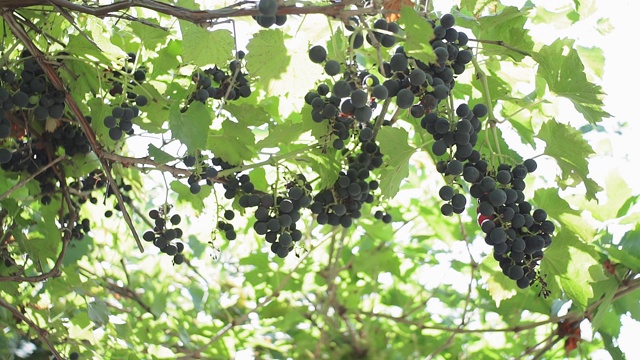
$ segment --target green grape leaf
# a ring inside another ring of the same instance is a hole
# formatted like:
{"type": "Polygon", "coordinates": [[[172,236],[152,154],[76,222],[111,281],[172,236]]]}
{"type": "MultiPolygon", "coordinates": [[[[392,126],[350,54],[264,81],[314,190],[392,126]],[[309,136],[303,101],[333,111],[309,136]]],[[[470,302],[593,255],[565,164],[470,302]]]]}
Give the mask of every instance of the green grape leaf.
{"type": "Polygon", "coordinates": [[[177,180],[171,182],[170,187],[177,197],[177,201],[180,203],[187,203],[191,205],[196,212],[201,212],[204,210],[205,206],[204,200],[211,194],[212,188],[211,186],[201,185],[201,191],[197,194],[191,194],[190,187],[184,184],[177,180]]]}
{"type": "Polygon", "coordinates": [[[486,282],[489,293],[499,308],[501,302],[517,295],[517,286],[514,286],[515,282],[501,272],[496,270],[498,264],[492,256],[487,256],[481,263],[483,278],[486,282]]]}
{"type": "Polygon", "coordinates": [[[602,120],[602,118],[611,116],[600,108],[603,104],[601,98],[604,94],[601,87],[588,81],[583,63],[578,53],[574,47],[574,41],[567,39],[558,39],[551,45],[542,47],[539,52],[533,54],[533,57],[539,64],[537,75],[545,81],[551,91],[560,96],[567,98],[573,103],[577,110],[583,114],[587,120],[593,123],[602,120]]]}
{"type": "Polygon", "coordinates": [[[320,181],[319,187],[322,189],[328,188],[334,185],[335,181],[337,181],[341,167],[341,162],[342,156],[338,155],[338,151],[331,147],[325,149],[315,148],[302,154],[296,158],[296,162],[305,162],[319,175],[320,181]]]}
{"type": "Polygon", "coordinates": [[[413,7],[406,6],[401,9],[400,14],[401,16],[399,22],[404,25],[405,37],[404,43],[403,45],[406,55],[410,56],[427,64],[436,62],[436,57],[430,44],[430,40],[434,38],[432,27],[427,22],[413,7]]]}
{"type": "Polygon", "coordinates": [[[232,52],[235,47],[234,39],[230,31],[222,29],[211,31],[189,22],[180,20],[180,27],[182,34],[182,60],[186,63],[191,63],[197,66],[203,67],[209,65],[217,65],[223,68],[232,58],[232,52]]]}
{"type": "Polygon", "coordinates": [[[545,250],[543,259],[541,263],[541,272],[548,275],[547,282],[555,282],[560,285],[569,298],[575,302],[573,303],[583,310],[587,305],[588,300],[594,296],[593,283],[606,279],[602,266],[598,260],[598,254],[593,247],[580,241],[577,236],[565,229],[561,229],[554,237],[553,242],[550,247],[545,250]]]}
{"type": "Polygon", "coordinates": [[[156,19],[149,18],[145,18],[146,24],[139,22],[132,21],[129,24],[134,34],[139,38],[141,43],[147,48],[152,50],[156,49],[158,45],[166,43],[167,38],[171,33],[157,26],[152,25],[159,25],[156,19]]]}
{"type": "Polygon", "coordinates": [[[282,146],[284,144],[289,144],[298,139],[305,129],[304,123],[297,123],[295,124],[273,124],[268,127],[269,134],[263,139],[258,142],[257,147],[259,149],[282,146]]]}
{"type": "Polygon", "coordinates": [[[171,107],[169,115],[169,126],[174,137],[179,140],[187,146],[189,152],[194,152],[198,149],[203,149],[207,144],[207,136],[213,117],[211,109],[200,102],[192,102],[186,112],[182,112],[178,103],[176,103],[171,107]]]}
{"type": "Polygon", "coordinates": [[[153,159],[155,161],[161,164],[165,164],[173,160],[175,160],[175,157],[165,152],[154,145],[149,143],[148,147],[148,151],[149,157],[153,159]]]}
{"type": "Polygon", "coordinates": [[[584,205],[591,213],[594,218],[603,222],[611,219],[624,216],[627,212],[630,206],[636,201],[638,197],[632,195],[632,191],[617,169],[612,169],[605,180],[604,186],[606,198],[606,202],[597,203],[593,201],[589,202],[584,205]]]}
{"type": "Polygon", "coordinates": [[[182,52],[182,43],[177,40],[170,40],[166,45],[161,47],[157,52],[158,57],[153,57],[150,61],[153,71],[154,75],[166,74],[173,70],[178,68],[180,64],[178,57],[182,52]]]}
{"type": "Polygon", "coordinates": [[[516,61],[520,61],[526,56],[522,53],[528,53],[534,48],[534,43],[529,35],[525,24],[529,18],[529,13],[532,8],[531,5],[527,5],[519,10],[517,7],[509,6],[494,14],[483,16],[474,22],[469,22],[476,38],[488,41],[494,41],[503,43],[508,46],[503,46],[489,43],[483,44],[482,53],[488,56],[508,56],[516,61]]]}
{"type": "Polygon", "coordinates": [[[405,129],[389,127],[382,127],[377,136],[382,154],[389,157],[386,167],[382,168],[380,178],[381,179],[380,186],[382,195],[391,198],[395,196],[399,190],[401,182],[409,176],[409,161],[416,149],[408,144],[408,134],[405,129]]]}
{"type": "Polygon", "coordinates": [[[251,75],[259,78],[261,80],[256,82],[256,85],[264,88],[268,88],[269,82],[273,79],[278,79],[286,70],[290,62],[291,58],[289,51],[284,43],[285,35],[283,31],[279,29],[260,30],[253,36],[247,45],[248,52],[245,57],[247,70],[251,75]]]}
{"type": "Polygon", "coordinates": [[[225,120],[222,124],[221,130],[214,130],[209,133],[207,143],[207,148],[211,150],[215,155],[220,157],[231,164],[237,165],[242,163],[245,160],[249,160],[255,156],[255,136],[251,130],[245,126],[229,120],[225,120]]]}
{"type": "Polygon", "coordinates": [[[561,170],[561,175],[559,179],[559,185],[564,188],[571,185],[570,179],[580,181],[584,183],[586,190],[586,199],[597,200],[595,195],[602,189],[595,181],[588,177],[589,170],[587,158],[595,152],[590,144],[584,139],[581,132],[568,125],[559,123],[554,118],[544,123],[539,131],[538,138],[544,141],[546,145],[544,153],[549,156],[553,157],[557,162],[561,170]]]}
{"type": "Polygon", "coordinates": [[[268,123],[272,117],[260,106],[253,105],[253,102],[239,100],[225,105],[224,110],[228,111],[231,115],[237,119],[239,123],[248,126],[261,126],[268,123]]]}

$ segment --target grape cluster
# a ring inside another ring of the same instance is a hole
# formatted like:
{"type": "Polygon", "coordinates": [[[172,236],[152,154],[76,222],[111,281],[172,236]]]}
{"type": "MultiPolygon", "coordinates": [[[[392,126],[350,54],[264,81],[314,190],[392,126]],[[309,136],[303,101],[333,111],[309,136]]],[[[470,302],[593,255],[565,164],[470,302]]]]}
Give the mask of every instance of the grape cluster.
{"type": "Polygon", "coordinates": [[[311,186],[303,175],[298,174],[293,181],[289,182],[286,186],[287,190],[285,194],[280,195],[275,198],[270,194],[256,195],[258,203],[252,202],[243,207],[257,207],[254,214],[256,220],[253,227],[257,234],[264,236],[266,241],[271,244],[271,251],[279,257],[284,258],[293,250],[295,241],[296,242],[302,239],[302,233],[297,227],[297,222],[301,217],[300,210],[309,206],[311,202],[311,186]]]}
{"type": "Polygon", "coordinates": [[[260,0],[257,5],[257,8],[260,14],[261,15],[253,16],[253,18],[261,27],[268,28],[274,25],[280,26],[284,25],[287,19],[286,15],[280,15],[276,14],[278,9],[278,5],[276,0],[260,0]]]}
{"type": "Polygon", "coordinates": [[[484,173],[470,188],[471,195],[478,200],[478,221],[485,235],[485,242],[494,247],[493,256],[499,263],[503,273],[516,282],[519,288],[527,288],[537,277],[535,268],[543,257],[543,249],[551,244],[555,226],[547,217],[546,211],[542,209],[533,210],[532,206],[525,198],[523,191],[525,187],[525,177],[536,169],[537,165],[534,159],[529,159],[513,167],[507,164],[500,164],[495,171],[484,173]]]}
{"type": "Polygon", "coordinates": [[[227,209],[224,213],[224,217],[226,221],[220,220],[217,225],[218,230],[224,233],[225,238],[230,241],[235,240],[237,236],[237,234],[233,225],[227,221],[232,221],[235,216],[235,212],[231,209],[227,209]]]}
{"type": "MultiPolygon", "coordinates": [[[[457,120],[438,116],[434,111],[422,117],[421,126],[436,140],[432,145],[432,150],[435,156],[441,157],[446,155],[446,158],[437,162],[436,167],[437,171],[446,176],[450,175],[456,178],[462,177],[467,181],[473,183],[480,175],[472,165],[480,160],[480,153],[474,149],[478,139],[478,133],[481,129],[481,118],[487,116],[487,107],[483,104],[476,104],[472,110],[467,104],[460,104],[456,110],[457,120]]],[[[465,210],[467,199],[463,194],[456,193],[451,186],[446,185],[439,190],[440,198],[447,202],[440,207],[443,215],[448,216],[454,213],[460,214],[465,210]]]]}
{"type": "Polygon", "coordinates": [[[196,87],[189,97],[188,102],[198,101],[204,104],[210,98],[214,99],[237,100],[242,97],[243,98],[249,97],[252,92],[248,80],[248,74],[242,72],[243,64],[242,60],[245,55],[243,51],[238,51],[236,60],[232,60],[229,64],[227,71],[221,69],[216,66],[206,69],[202,72],[198,72],[192,75],[192,81],[195,83],[196,87]]]}
{"type": "Polygon", "coordinates": [[[143,241],[152,242],[155,246],[159,248],[161,252],[173,257],[174,264],[179,264],[183,263],[185,259],[183,254],[184,244],[177,240],[182,238],[183,232],[181,228],[177,227],[181,221],[181,216],[177,214],[172,215],[167,222],[168,212],[164,212],[164,208],[159,209],[161,210],[154,209],[149,212],[149,217],[154,221],[155,225],[153,229],[146,231],[143,235],[143,241]]]}
{"type": "MultiPolygon", "coordinates": [[[[109,137],[115,141],[122,139],[123,134],[132,135],[134,134],[133,123],[134,119],[140,115],[140,111],[137,105],[129,105],[123,102],[122,106],[117,106],[112,109],[111,114],[106,116],[103,121],[104,126],[109,129],[109,137]]],[[[136,104],[146,105],[146,97],[141,95],[137,96],[136,104]],[[141,98],[145,99],[145,101],[137,101],[137,100],[141,98]]]]}
{"type": "Polygon", "coordinates": [[[325,189],[319,192],[310,206],[311,212],[317,215],[316,220],[319,224],[328,224],[334,226],[340,225],[346,228],[351,227],[353,220],[361,217],[361,210],[364,203],[373,203],[374,197],[372,192],[380,187],[377,180],[369,180],[371,171],[381,166],[383,162],[379,146],[373,141],[364,141],[357,152],[348,157],[347,171],[341,171],[338,179],[331,188],[325,189]]]}
{"type": "Polygon", "coordinates": [[[427,19],[434,30],[435,38],[430,42],[437,59],[434,63],[427,64],[406,54],[402,46],[398,47],[388,62],[384,62],[380,68],[380,72],[386,79],[383,84],[387,91],[389,97],[396,97],[396,105],[402,109],[409,109],[412,116],[418,118],[435,109],[440,101],[446,98],[455,85],[455,76],[463,73],[467,64],[472,60],[472,54],[470,50],[462,48],[466,46],[468,39],[467,35],[454,29],[455,20],[451,14],[446,14],[440,20],[440,24],[427,19]]]}

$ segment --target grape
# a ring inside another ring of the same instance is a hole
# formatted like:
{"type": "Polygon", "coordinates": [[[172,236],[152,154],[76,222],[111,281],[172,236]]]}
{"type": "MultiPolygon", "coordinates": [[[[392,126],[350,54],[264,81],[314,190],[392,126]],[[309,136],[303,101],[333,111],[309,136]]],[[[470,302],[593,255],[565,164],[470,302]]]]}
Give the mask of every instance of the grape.
{"type": "Polygon", "coordinates": [[[112,140],[116,141],[122,138],[123,132],[120,128],[116,127],[109,129],[109,136],[112,140]]]}
{"type": "Polygon", "coordinates": [[[177,214],[175,214],[170,218],[170,222],[174,225],[179,225],[181,221],[181,216],[177,214]]]}
{"type": "Polygon", "coordinates": [[[138,95],[135,100],[136,105],[139,106],[145,106],[148,102],[148,100],[146,96],[142,95],[138,95]]]}
{"type": "Polygon", "coordinates": [[[198,194],[200,192],[201,188],[200,184],[196,182],[195,182],[190,185],[190,192],[193,194],[198,194]]]}
{"type": "Polygon", "coordinates": [[[408,61],[407,56],[401,53],[395,53],[391,58],[389,62],[391,67],[392,72],[393,71],[397,71],[402,72],[408,69],[408,61]]]}
{"type": "Polygon", "coordinates": [[[368,96],[366,92],[362,90],[359,89],[354,91],[351,94],[351,101],[354,107],[356,108],[360,108],[366,106],[368,100],[368,96]]]}
{"type": "Polygon", "coordinates": [[[414,101],[414,95],[412,91],[408,89],[402,89],[398,92],[396,101],[399,108],[404,109],[406,109],[413,105],[414,101]]]}
{"type": "Polygon", "coordinates": [[[185,166],[190,167],[191,167],[195,166],[196,160],[195,156],[189,155],[188,155],[183,158],[183,162],[185,166]]]}
{"type": "Polygon", "coordinates": [[[511,172],[507,170],[500,170],[496,175],[496,180],[501,184],[509,184],[511,181],[511,172]]]}
{"type": "Polygon", "coordinates": [[[317,45],[310,48],[309,53],[309,57],[312,62],[317,63],[321,63],[325,61],[327,54],[325,48],[319,45],[317,45]]]}
{"type": "Polygon", "coordinates": [[[349,36],[349,44],[353,44],[353,49],[356,49],[361,48],[364,42],[364,36],[361,34],[363,33],[354,33],[349,36]]]}
{"type": "Polygon", "coordinates": [[[510,279],[514,280],[518,280],[524,277],[524,271],[522,267],[523,266],[516,265],[512,265],[508,270],[508,275],[510,279]]]}
{"type": "Polygon", "coordinates": [[[445,85],[438,85],[434,87],[434,91],[433,94],[436,99],[441,100],[446,99],[449,93],[449,88],[445,85]]]}
{"type": "Polygon", "coordinates": [[[479,214],[486,216],[490,216],[494,214],[494,206],[489,202],[483,202],[479,204],[478,209],[479,214]]]}
{"type": "Polygon", "coordinates": [[[450,28],[455,25],[455,19],[453,15],[449,14],[446,14],[441,17],[440,22],[441,26],[442,26],[445,28],[450,28]]]}
{"type": "Polygon", "coordinates": [[[426,110],[425,109],[421,104],[418,104],[411,106],[410,110],[411,116],[415,117],[413,118],[418,118],[422,117],[425,113],[426,110]]]}
{"type": "Polygon", "coordinates": [[[537,164],[535,160],[533,159],[526,159],[523,164],[529,173],[530,173],[534,172],[537,168],[537,164]]]}
{"type": "Polygon", "coordinates": [[[13,99],[12,100],[16,107],[25,107],[28,105],[29,101],[29,97],[26,93],[22,91],[18,91],[13,95],[13,99]]]}
{"type": "Polygon", "coordinates": [[[371,140],[373,137],[373,130],[370,128],[365,128],[361,130],[360,133],[359,137],[362,142],[365,142],[371,140]]]}
{"type": "Polygon", "coordinates": [[[176,265],[182,264],[184,261],[184,255],[180,253],[178,253],[174,255],[174,260],[173,260],[176,265]]]}
{"type": "Polygon", "coordinates": [[[371,119],[372,113],[371,107],[365,106],[364,107],[358,108],[354,110],[354,117],[360,122],[364,123],[368,122],[371,119]]]}
{"type": "Polygon", "coordinates": [[[268,28],[275,24],[276,22],[276,16],[268,16],[260,15],[256,17],[256,21],[261,27],[268,28]]]}
{"type": "Polygon", "coordinates": [[[390,214],[386,213],[385,213],[382,218],[382,221],[387,224],[391,223],[392,219],[392,216],[390,214]]]}
{"type": "Polygon", "coordinates": [[[294,207],[294,206],[291,200],[287,199],[285,199],[280,203],[279,208],[281,213],[288,213],[292,211],[294,207]]]}
{"type": "Polygon", "coordinates": [[[325,63],[324,69],[328,76],[334,76],[340,73],[341,70],[340,65],[337,61],[333,60],[330,60],[325,63]]]}
{"type": "Polygon", "coordinates": [[[350,85],[345,81],[343,80],[339,80],[334,84],[333,89],[333,94],[341,98],[342,98],[350,96],[352,90],[350,85]]]}
{"type": "Polygon", "coordinates": [[[383,100],[387,98],[389,94],[388,90],[387,90],[386,86],[382,85],[383,84],[378,84],[373,88],[372,92],[372,96],[379,100],[383,100]]]}
{"type": "Polygon", "coordinates": [[[463,118],[467,117],[470,111],[470,109],[468,105],[464,103],[463,103],[456,108],[456,115],[462,118],[463,118]]]}
{"type": "Polygon", "coordinates": [[[507,196],[504,190],[500,189],[493,189],[489,194],[489,200],[493,206],[497,207],[503,205],[505,203],[507,196]]]}
{"type": "Polygon", "coordinates": [[[454,195],[451,201],[452,205],[454,209],[464,209],[464,208],[466,204],[467,200],[465,196],[461,194],[457,194],[455,195],[454,195]]]}
{"type": "MultiPolygon", "coordinates": [[[[460,64],[464,65],[472,61],[473,55],[470,50],[461,50],[458,54],[458,55],[455,61],[460,64]]],[[[459,41],[460,39],[460,33],[458,39],[459,41]]]]}
{"type": "Polygon", "coordinates": [[[71,352],[69,356],[69,360],[78,360],[79,358],[79,354],[76,352],[71,352]]]}
{"type": "Polygon", "coordinates": [[[448,148],[446,144],[443,140],[439,140],[435,142],[434,142],[432,146],[432,152],[437,156],[441,156],[445,154],[448,148]]]}
{"type": "Polygon", "coordinates": [[[278,8],[278,4],[277,4],[276,0],[260,0],[258,4],[258,11],[259,11],[261,15],[268,16],[275,16],[276,13],[278,8]]]}
{"type": "Polygon", "coordinates": [[[476,168],[472,166],[469,166],[464,168],[463,173],[463,177],[467,182],[471,183],[475,183],[478,179],[480,177],[480,173],[476,168]]]}
{"type": "Polygon", "coordinates": [[[475,105],[472,110],[473,114],[478,118],[481,118],[487,115],[488,114],[488,110],[487,106],[481,103],[479,103],[475,105]]]}
{"type": "Polygon", "coordinates": [[[235,212],[232,210],[227,209],[224,213],[224,218],[227,220],[232,220],[235,216],[235,212]]]}
{"type": "Polygon", "coordinates": [[[285,24],[287,19],[287,16],[285,15],[276,15],[276,19],[275,23],[277,26],[281,26],[285,24]]]}
{"type": "Polygon", "coordinates": [[[146,74],[144,70],[143,69],[139,69],[135,71],[133,75],[136,82],[140,83],[144,82],[146,78],[146,74]]]}
{"type": "Polygon", "coordinates": [[[458,160],[453,160],[451,161],[450,161],[447,167],[447,171],[451,174],[454,175],[458,175],[462,174],[463,170],[463,163],[458,160]]]}
{"type": "Polygon", "coordinates": [[[412,70],[409,76],[409,80],[412,85],[417,86],[421,86],[426,80],[426,75],[424,71],[418,68],[412,70]]]}
{"type": "Polygon", "coordinates": [[[547,218],[547,212],[542,209],[536,209],[533,213],[533,218],[535,221],[540,223],[545,221],[547,218]]]}
{"type": "Polygon", "coordinates": [[[440,196],[442,200],[447,201],[451,200],[453,198],[454,194],[454,190],[451,186],[445,185],[439,191],[439,196],[440,196]]]}
{"type": "Polygon", "coordinates": [[[493,243],[496,244],[504,243],[507,239],[507,237],[506,233],[503,228],[499,227],[495,227],[489,234],[489,236],[493,243]]]}
{"type": "Polygon", "coordinates": [[[453,214],[453,210],[454,210],[451,204],[446,203],[441,206],[441,213],[445,216],[449,216],[453,214]]]}

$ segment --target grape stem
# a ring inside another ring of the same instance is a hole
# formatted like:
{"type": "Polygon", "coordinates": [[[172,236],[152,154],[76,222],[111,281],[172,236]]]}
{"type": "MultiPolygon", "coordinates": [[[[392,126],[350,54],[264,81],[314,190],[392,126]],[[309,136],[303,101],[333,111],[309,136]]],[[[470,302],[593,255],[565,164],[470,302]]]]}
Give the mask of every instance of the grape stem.
{"type": "Polygon", "coordinates": [[[531,57],[531,55],[527,52],[511,46],[506,44],[504,41],[498,40],[491,40],[473,39],[469,39],[469,41],[472,41],[480,43],[501,46],[505,48],[513,51],[525,56],[531,57]]]}
{"type": "Polygon", "coordinates": [[[382,107],[381,112],[377,118],[376,119],[373,130],[373,136],[371,141],[375,141],[377,134],[381,127],[384,121],[384,118],[386,114],[391,102],[391,98],[388,97],[384,102],[382,107]]]}
{"type": "MultiPolygon", "coordinates": [[[[488,83],[486,74],[479,64],[476,57],[473,57],[472,60],[476,74],[477,79],[481,82],[484,102],[487,107],[488,111],[488,126],[493,136],[495,146],[495,150],[498,156],[502,155],[501,153],[499,139],[496,126],[497,120],[495,117],[488,83]]],[[[491,147],[489,139],[486,140],[491,150],[492,156],[492,163],[494,159],[494,149],[491,147]]]]}

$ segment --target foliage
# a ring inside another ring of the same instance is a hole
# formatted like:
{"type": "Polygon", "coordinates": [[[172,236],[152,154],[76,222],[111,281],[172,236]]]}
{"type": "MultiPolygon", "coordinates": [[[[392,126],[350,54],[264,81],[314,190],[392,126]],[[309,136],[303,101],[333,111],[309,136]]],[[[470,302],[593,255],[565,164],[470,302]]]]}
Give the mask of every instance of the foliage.
{"type": "Polygon", "coordinates": [[[640,322],[640,251],[634,206],[639,198],[616,172],[600,185],[589,172],[589,160],[597,153],[588,128],[601,132],[610,115],[602,109],[604,92],[588,72],[603,61],[596,51],[578,48],[570,38],[543,45],[530,35],[527,24],[561,18],[577,23],[590,14],[577,0],[563,17],[527,2],[520,6],[464,0],[447,14],[418,6],[398,8],[397,2],[305,2],[303,6],[273,1],[209,8],[190,1],[125,1],[107,5],[37,1],[3,1],[0,149],[0,358],[213,359],[249,357],[306,359],[511,358],[587,357],[602,347],[616,360],[625,356],[617,346],[623,314],[640,322]],[[511,191],[521,197],[517,211],[532,218],[527,226],[515,226],[501,197],[511,191]],[[468,122],[475,157],[459,155],[463,143],[444,143],[468,122]],[[561,98],[567,98],[583,120],[567,121],[550,106],[561,98]],[[539,248],[528,245],[525,260],[512,260],[515,235],[528,244],[540,237],[539,248]],[[505,168],[510,180],[478,193],[481,178],[500,179],[505,168]],[[447,128],[438,134],[430,119],[444,122],[447,128]],[[485,166],[475,178],[463,170],[485,166]],[[624,228],[624,236],[614,236],[611,228],[624,228]],[[584,334],[588,322],[594,334],[584,334]]]}

